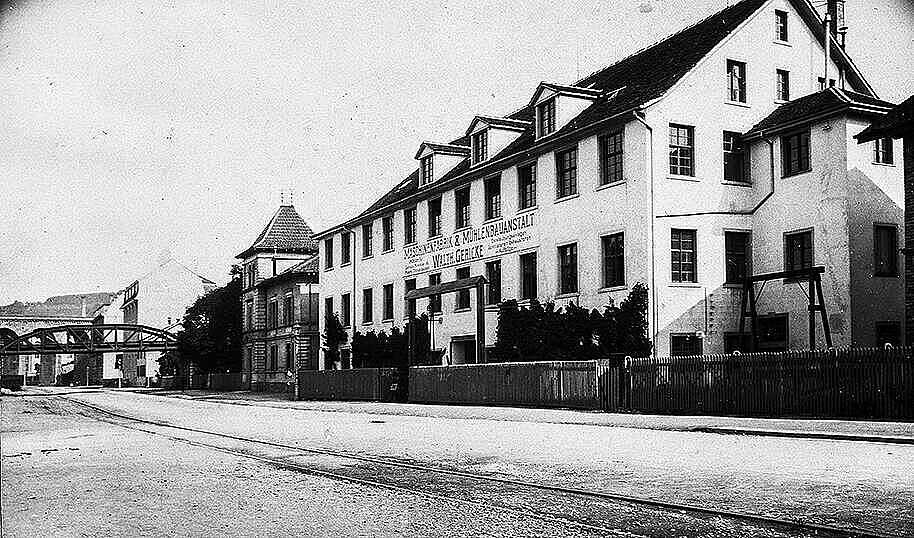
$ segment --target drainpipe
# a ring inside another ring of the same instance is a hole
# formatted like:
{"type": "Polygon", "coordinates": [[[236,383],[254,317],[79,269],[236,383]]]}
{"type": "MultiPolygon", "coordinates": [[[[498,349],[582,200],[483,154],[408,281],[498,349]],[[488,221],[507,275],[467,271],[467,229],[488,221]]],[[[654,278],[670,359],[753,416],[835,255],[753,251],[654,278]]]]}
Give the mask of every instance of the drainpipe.
{"type": "Polygon", "coordinates": [[[649,170],[650,224],[649,228],[650,238],[649,242],[650,248],[649,263],[650,267],[651,311],[651,328],[652,356],[657,358],[658,318],[656,277],[655,262],[655,211],[653,147],[653,128],[644,120],[642,111],[636,110],[633,114],[634,119],[640,122],[647,129],[649,142],[648,145],[649,155],[648,162],[649,170]]]}

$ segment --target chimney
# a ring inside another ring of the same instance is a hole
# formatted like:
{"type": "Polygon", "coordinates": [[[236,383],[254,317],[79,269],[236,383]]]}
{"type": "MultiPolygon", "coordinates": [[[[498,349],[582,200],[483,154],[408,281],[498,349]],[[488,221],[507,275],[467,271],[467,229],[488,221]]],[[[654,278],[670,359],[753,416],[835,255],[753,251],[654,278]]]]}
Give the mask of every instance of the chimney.
{"type": "Polygon", "coordinates": [[[847,29],[845,18],[845,0],[827,0],[827,14],[830,19],[829,31],[835,38],[843,49],[844,49],[847,29]]]}
{"type": "Polygon", "coordinates": [[[87,315],[87,305],[85,296],[81,296],[81,317],[85,318],[87,315]]]}

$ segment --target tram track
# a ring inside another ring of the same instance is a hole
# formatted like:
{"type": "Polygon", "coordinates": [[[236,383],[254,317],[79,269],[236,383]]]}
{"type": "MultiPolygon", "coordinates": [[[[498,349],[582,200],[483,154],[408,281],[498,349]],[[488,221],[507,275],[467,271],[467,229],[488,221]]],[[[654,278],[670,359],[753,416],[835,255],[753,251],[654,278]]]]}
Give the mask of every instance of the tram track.
{"type": "Polygon", "coordinates": [[[608,492],[554,485],[406,462],[382,457],[348,453],[316,447],[307,447],[180,425],[127,415],[76,399],[60,395],[61,399],[106,418],[86,414],[90,418],[168,438],[174,441],[211,449],[310,475],[479,507],[571,526],[592,532],[618,536],[651,536],[605,527],[580,518],[534,510],[520,502],[519,507],[427,491],[417,485],[426,483],[426,477],[434,476],[445,491],[461,480],[473,482],[481,489],[495,485],[514,491],[523,490],[535,491],[565,498],[572,497],[594,503],[612,503],[673,514],[692,516],[703,521],[723,520],[773,531],[778,535],[797,535],[846,537],[855,536],[884,538],[890,536],[867,529],[837,527],[816,523],[745,513],[608,492]],[[151,430],[147,427],[159,428],[286,452],[280,456],[269,456],[252,451],[151,430]],[[328,470],[325,465],[303,464],[292,460],[298,454],[350,462],[343,466],[348,471],[328,470]],[[360,475],[358,465],[376,466],[371,470],[372,476],[380,474],[378,468],[389,468],[392,472],[382,480],[360,475]],[[421,480],[410,483],[408,473],[420,473],[421,480]]]}

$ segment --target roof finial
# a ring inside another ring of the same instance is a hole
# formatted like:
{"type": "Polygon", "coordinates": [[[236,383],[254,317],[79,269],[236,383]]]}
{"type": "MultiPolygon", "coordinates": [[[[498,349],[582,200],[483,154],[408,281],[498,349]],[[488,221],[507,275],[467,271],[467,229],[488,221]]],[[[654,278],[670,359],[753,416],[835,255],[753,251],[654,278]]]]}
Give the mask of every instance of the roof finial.
{"type": "Polygon", "coordinates": [[[286,205],[285,200],[285,193],[284,191],[280,191],[280,205],[286,205]]]}

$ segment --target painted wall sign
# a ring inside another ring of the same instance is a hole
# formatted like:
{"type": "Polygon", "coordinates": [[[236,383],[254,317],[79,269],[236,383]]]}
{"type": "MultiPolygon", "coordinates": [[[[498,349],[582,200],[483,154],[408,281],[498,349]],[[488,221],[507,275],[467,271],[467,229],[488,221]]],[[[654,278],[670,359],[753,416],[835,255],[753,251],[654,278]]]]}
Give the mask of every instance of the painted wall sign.
{"type": "Polygon", "coordinates": [[[405,263],[405,275],[412,275],[435,271],[440,269],[512,253],[522,249],[534,246],[532,232],[535,217],[533,213],[527,213],[522,215],[506,218],[456,232],[448,236],[433,239],[424,243],[405,246],[403,252],[405,263]]]}

